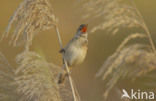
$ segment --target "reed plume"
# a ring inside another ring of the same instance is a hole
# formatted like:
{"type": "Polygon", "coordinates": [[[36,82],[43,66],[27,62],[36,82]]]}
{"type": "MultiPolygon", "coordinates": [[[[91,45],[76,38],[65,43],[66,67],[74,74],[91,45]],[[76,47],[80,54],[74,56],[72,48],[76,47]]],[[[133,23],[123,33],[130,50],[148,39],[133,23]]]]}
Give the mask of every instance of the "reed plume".
{"type": "Polygon", "coordinates": [[[2,39],[9,36],[10,33],[11,39],[10,43],[14,45],[15,46],[19,44],[24,42],[25,43],[27,48],[32,44],[32,42],[34,35],[40,31],[43,31],[48,29],[54,27],[55,23],[56,23],[56,19],[51,6],[48,0],[24,0],[19,6],[12,17],[11,18],[9,22],[8,26],[4,34],[3,35],[2,39]]]}
{"type": "Polygon", "coordinates": [[[111,56],[107,59],[97,74],[97,76],[102,76],[103,80],[108,80],[108,82],[106,83],[108,87],[104,93],[105,97],[107,97],[110,91],[118,82],[121,79],[130,78],[128,79],[134,80],[138,77],[142,76],[151,71],[156,69],[156,62],[155,53],[154,53],[150,50],[145,50],[144,47],[145,49],[144,45],[136,44],[137,45],[128,46],[121,50],[122,51],[116,52],[111,56]]]}
{"type": "MultiPolygon", "coordinates": [[[[59,85],[54,81],[57,81],[57,74],[61,71],[60,67],[48,62],[41,56],[35,52],[29,50],[29,48],[35,35],[42,31],[55,27],[58,37],[61,49],[63,47],[59,31],[57,25],[56,26],[57,21],[52,8],[48,0],[24,0],[19,6],[10,20],[7,28],[2,38],[12,37],[10,43],[16,46],[19,44],[25,43],[24,45],[26,50],[19,54],[16,59],[18,65],[16,69],[12,67],[2,53],[0,53],[0,81],[2,82],[0,85],[0,100],[5,101],[74,101],[80,101],[79,95],[74,84],[70,75],[67,81],[64,85],[59,85]]],[[[119,82],[121,84],[123,79],[128,79],[130,83],[131,81],[136,82],[138,78],[147,77],[155,79],[155,75],[150,73],[156,70],[155,46],[151,37],[151,34],[142,16],[136,7],[133,1],[127,0],[83,0],[81,2],[84,15],[82,18],[91,22],[95,24],[91,29],[91,33],[94,33],[99,30],[106,31],[112,35],[118,35],[122,29],[130,30],[139,29],[143,32],[133,32],[127,35],[112,55],[108,57],[97,74],[97,77],[102,77],[102,80],[106,83],[106,88],[103,94],[106,100],[111,91],[115,91],[121,97],[121,92],[118,86],[119,82]],[[145,44],[137,43],[129,45],[129,41],[140,38],[148,40],[150,44],[145,44]]],[[[156,84],[154,82],[151,84],[146,84],[150,87],[156,84]]],[[[66,64],[66,69],[69,73],[68,68],[66,64]]],[[[145,82],[141,83],[145,85],[145,82]]],[[[128,99],[123,101],[129,101],[128,99]]],[[[65,60],[62,61],[66,62],[65,60]]]]}
{"type": "Polygon", "coordinates": [[[64,88],[60,89],[60,87],[57,83],[57,78],[58,72],[59,74],[61,70],[59,70],[60,68],[52,63],[48,63],[43,57],[38,54],[34,52],[26,51],[24,51],[24,52],[18,55],[16,59],[18,65],[16,68],[11,66],[7,60],[1,52],[0,55],[0,82],[1,80],[0,89],[0,100],[3,101],[70,101],[72,97],[71,89],[65,86],[64,88]],[[62,89],[66,90],[66,94],[69,96],[61,96],[63,95],[61,91],[62,89]]]}
{"type": "Polygon", "coordinates": [[[82,9],[86,10],[85,11],[85,13],[83,17],[85,19],[91,19],[91,21],[93,21],[99,19],[100,19],[100,22],[95,25],[91,30],[91,32],[94,32],[98,30],[106,30],[112,32],[111,34],[116,34],[119,30],[123,28],[127,28],[140,27],[140,26],[143,22],[141,21],[139,16],[136,11],[132,6],[127,4],[127,2],[122,0],[95,0],[97,1],[91,0],[86,0],[86,4],[85,2],[82,9]]]}
{"type": "Polygon", "coordinates": [[[93,33],[98,30],[104,30],[109,32],[110,34],[115,35],[120,32],[121,33],[120,31],[124,29],[129,30],[131,29],[134,30],[134,28],[141,28],[144,32],[144,34],[146,34],[150,44],[154,52],[155,51],[156,51],[154,44],[151,37],[150,32],[141,14],[138,10],[133,0],[95,0],[86,0],[80,3],[84,4],[83,5],[82,9],[84,10],[82,18],[86,20],[90,19],[89,20],[89,21],[95,23],[91,30],[92,34],[93,33]],[[97,22],[94,22],[95,21],[97,22]]]}
{"type": "Polygon", "coordinates": [[[85,10],[83,13],[84,16],[82,18],[94,23],[95,23],[91,30],[92,33],[95,33],[95,31],[101,30],[106,32],[112,35],[118,35],[118,33],[125,33],[124,30],[126,30],[127,35],[126,37],[121,43],[113,54],[107,58],[103,65],[99,71],[96,76],[98,77],[100,76],[104,81],[106,85],[104,93],[105,100],[109,96],[110,92],[118,85],[119,81],[121,86],[121,80],[129,78],[129,82],[134,81],[138,78],[142,77],[145,75],[149,75],[150,72],[156,70],[155,55],[155,46],[151,37],[151,33],[146,25],[144,20],[141,14],[138,10],[133,0],[86,0],[81,2],[82,5],[83,3],[83,8],[81,9],[85,10]],[[139,42],[133,43],[129,43],[132,39],[138,40],[138,38],[144,39],[148,39],[149,44],[142,44],[139,42]],[[141,28],[141,33],[140,31],[141,28]]]}
{"type": "MultiPolygon", "coordinates": [[[[59,35],[58,30],[59,32],[56,22],[57,22],[51,6],[48,0],[24,0],[19,6],[10,20],[7,28],[5,32],[2,37],[2,39],[9,37],[11,37],[11,39],[10,43],[16,46],[20,44],[24,43],[25,48],[23,52],[17,56],[16,61],[17,59],[16,63],[18,64],[17,68],[14,73],[15,75],[14,80],[15,78],[14,83],[16,86],[16,90],[18,95],[17,100],[20,101],[74,101],[79,101],[76,94],[76,91],[72,91],[76,89],[73,84],[69,87],[68,85],[63,87],[62,87],[55,82],[56,79],[56,82],[58,78],[57,76],[60,71],[61,71],[60,67],[48,62],[42,57],[29,49],[33,39],[34,35],[42,31],[55,27],[57,34],[58,35],[59,35]],[[62,94],[62,90],[65,90],[68,96],[64,96],[64,94],[62,94]],[[73,97],[74,94],[75,96],[73,97]]],[[[72,79],[69,75],[70,78],[68,82],[69,84],[70,83],[72,79]]]]}
{"type": "Polygon", "coordinates": [[[27,52],[27,51],[20,54],[18,55],[16,60],[19,65],[15,73],[16,73],[16,77],[15,79],[18,86],[17,88],[17,92],[21,95],[21,97],[20,101],[62,101],[59,92],[59,88],[57,84],[57,82],[55,82],[57,77],[57,73],[59,72],[59,67],[51,63],[49,63],[40,56],[34,52],[27,52]]]}

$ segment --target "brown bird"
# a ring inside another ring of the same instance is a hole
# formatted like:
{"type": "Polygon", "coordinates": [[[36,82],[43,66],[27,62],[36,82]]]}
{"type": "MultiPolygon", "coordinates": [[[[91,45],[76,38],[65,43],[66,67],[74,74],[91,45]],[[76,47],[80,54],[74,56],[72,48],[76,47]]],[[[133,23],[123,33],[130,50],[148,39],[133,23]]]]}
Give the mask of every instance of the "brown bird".
{"type": "MultiPolygon", "coordinates": [[[[64,52],[64,58],[67,62],[67,64],[70,68],[71,71],[71,67],[72,67],[78,64],[81,64],[84,60],[86,56],[88,47],[88,39],[87,26],[89,25],[85,24],[82,24],[78,29],[75,35],[72,39],[73,40],[70,40],[66,46],[60,51],[61,53],[64,52]]],[[[64,69],[64,72],[59,75],[59,78],[58,83],[60,84],[64,82],[66,76],[68,75],[66,71],[64,69]]]]}

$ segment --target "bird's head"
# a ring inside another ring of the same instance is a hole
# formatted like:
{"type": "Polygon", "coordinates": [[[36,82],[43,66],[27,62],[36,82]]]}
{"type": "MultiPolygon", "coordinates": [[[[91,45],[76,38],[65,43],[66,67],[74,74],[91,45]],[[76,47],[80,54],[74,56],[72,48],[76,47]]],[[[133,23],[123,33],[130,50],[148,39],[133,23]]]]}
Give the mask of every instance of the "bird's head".
{"type": "Polygon", "coordinates": [[[78,29],[77,31],[77,35],[79,35],[79,36],[87,34],[87,30],[88,24],[81,24],[78,29]]]}

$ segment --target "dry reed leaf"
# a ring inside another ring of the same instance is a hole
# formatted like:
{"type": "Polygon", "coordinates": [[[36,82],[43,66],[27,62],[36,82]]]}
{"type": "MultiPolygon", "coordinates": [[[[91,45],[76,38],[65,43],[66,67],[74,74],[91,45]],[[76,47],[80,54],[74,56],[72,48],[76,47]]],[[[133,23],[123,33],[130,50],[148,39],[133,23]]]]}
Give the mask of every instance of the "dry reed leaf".
{"type": "Polygon", "coordinates": [[[32,41],[33,38],[36,33],[40,31],[46,30],[53,27],[55,25],[56,21],[55,16],[52,10],[52,8],[48,0],[24,0],[19,6],[12,17],[11,18],[9,22],[8,26],[5,33],[4,33],[2,38],[8,37],[10,33],[12,37],[11,41],[11,45],[12,43],[15,47],[17,44],[21,44],[17,41],[25,41],[28,46],[31,45],[32,41]],[[14,31],[13,33],[11,32],[12,30],[14,31]]]}

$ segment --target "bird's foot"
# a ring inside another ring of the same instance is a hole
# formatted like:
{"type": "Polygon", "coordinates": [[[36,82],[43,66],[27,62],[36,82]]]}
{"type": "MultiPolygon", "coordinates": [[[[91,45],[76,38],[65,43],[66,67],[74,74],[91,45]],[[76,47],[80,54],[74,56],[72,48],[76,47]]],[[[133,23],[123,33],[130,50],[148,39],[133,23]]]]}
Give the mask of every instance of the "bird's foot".
{"type": "Polygon", "coordinates": [[[65,49],[63,48],[58,52],[63,53],[65,53],[65,49]]]}

